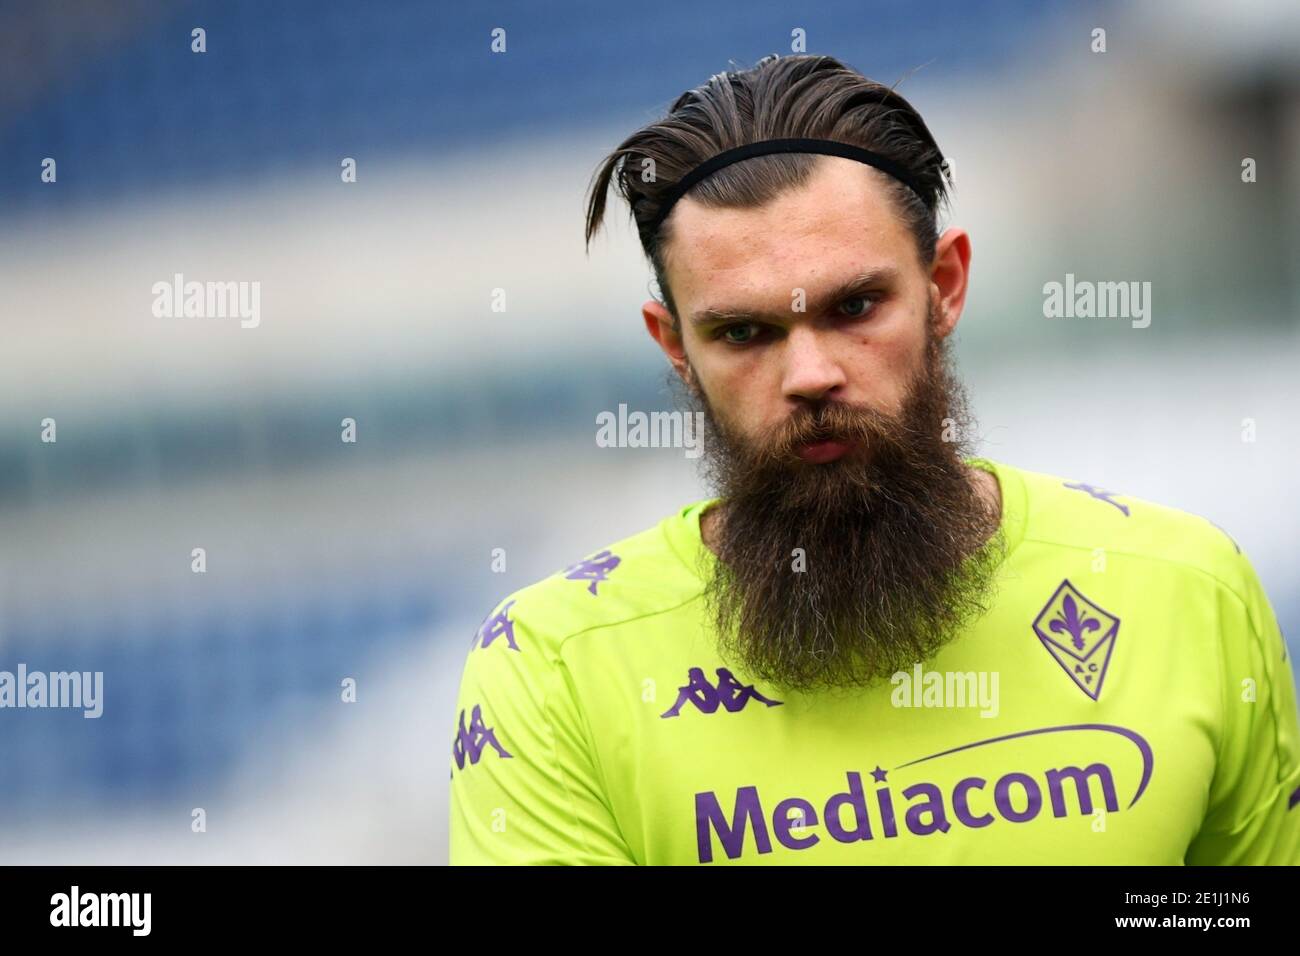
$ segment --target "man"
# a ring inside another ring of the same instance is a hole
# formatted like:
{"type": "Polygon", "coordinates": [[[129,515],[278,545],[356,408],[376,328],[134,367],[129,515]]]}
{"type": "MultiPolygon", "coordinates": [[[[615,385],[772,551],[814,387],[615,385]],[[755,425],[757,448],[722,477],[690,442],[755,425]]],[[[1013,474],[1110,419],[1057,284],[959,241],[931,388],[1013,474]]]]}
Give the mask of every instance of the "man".
{"type": "Polygon", "coordinates": [[[967,407],[945,349],[965,303],[972,243],[960,228],[937,234],[937,208],[947,196],[943,158],[922,119],[904,99],[826,56],[767,57],[749,71],[721,74],[677,100],[666,119],[632,135],[603,163],[590,197],[587,238],[599,227],[611,181],[628,202],[664,299],[645,303],[642,318],[706,420],[705,459],[718,494],[507,597],[482,622],[466,661],[451,750],[452,863],[1300,863],[1300,745],[1292,674],[1276,619],[1251,565],[1228,536],[1205,519],[1074,481],[966,455],[967,407]]]}

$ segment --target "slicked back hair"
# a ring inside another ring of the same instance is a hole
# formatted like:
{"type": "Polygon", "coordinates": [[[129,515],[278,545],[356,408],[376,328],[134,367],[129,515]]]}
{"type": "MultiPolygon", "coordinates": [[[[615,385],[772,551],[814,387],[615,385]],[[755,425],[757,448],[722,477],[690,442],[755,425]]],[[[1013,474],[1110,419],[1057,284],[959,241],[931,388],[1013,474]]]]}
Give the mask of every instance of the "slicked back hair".
{"type": "MultiPolygon", "coordinates": [[[[899,212],[915,236],[920,260],[926,267],[932,262],[938,234],[938,210],[948,197],[949,178],[943,155],[919,113],[902,96],[826,55],[772,55],[762,58],[750,69],[716,74],[703,85],[680,95],[664,118],[631,134],[601,162],[593,178],[587,201],[586,238],[587,246],[602,224],[610,182],[627,203],[666,306],[678,328],[681,321],[666,278],[666,251],[675,218],[671,214],[656,231],[651,225],[673,185],[697,165],[728,149],[775,138],[820,138],[846,143],[877,152],[903,166],[922,190],[920,196],[900,182],[881,173],[899,212]]],[[[808,181],[818,156],[814,154],[788,153],[756,156],[726,167],[697,183],[685,194],[708,207],[755,208],[808,181]]]]}

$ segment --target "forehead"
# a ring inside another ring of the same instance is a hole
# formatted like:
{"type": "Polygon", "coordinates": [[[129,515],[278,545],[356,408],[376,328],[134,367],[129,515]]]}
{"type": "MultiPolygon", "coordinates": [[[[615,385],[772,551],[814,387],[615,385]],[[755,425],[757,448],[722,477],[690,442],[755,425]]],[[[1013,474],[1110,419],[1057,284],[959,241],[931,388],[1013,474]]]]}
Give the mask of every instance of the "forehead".
{"type": "Polygon", "coordinates": [[[788,299],[792,288],[809,286],[820,278],[833,283],[852,273],[892,267],[900,272],[908,266],[920,266],[914,239],[888,191],[886,174],[851,159],[820,155],[806,184],[785,191],[769,202],[751,209],[708,207],[687,195],[674,206],[666,254],[668,278],[678,307],[684,312],[698,306],[709,306],[713,297],[726,296],[729,303],[737,295],[788,299]]]}

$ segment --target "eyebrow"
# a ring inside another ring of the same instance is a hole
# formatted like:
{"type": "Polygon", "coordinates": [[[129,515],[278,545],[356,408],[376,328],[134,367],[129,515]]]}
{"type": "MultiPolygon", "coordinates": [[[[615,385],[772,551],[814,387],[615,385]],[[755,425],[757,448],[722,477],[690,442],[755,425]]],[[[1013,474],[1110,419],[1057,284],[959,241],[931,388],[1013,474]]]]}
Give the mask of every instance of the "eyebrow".
{"type": "Polygon", "coordinates": [[[898,270],[893,267],[884,267],[862,273],[842,283],[827,294],[822,302],[813,303],[804,313],[795,313],[790,310],[775,312],[725,307],[700,309],[692,313],[690,321],[697,328],[724,322],[738,322],[766,320],[785,321],[794,315],[820,312],[826,306],[861,294],[878,285],[893,282],[898,278],[898,270]]]}

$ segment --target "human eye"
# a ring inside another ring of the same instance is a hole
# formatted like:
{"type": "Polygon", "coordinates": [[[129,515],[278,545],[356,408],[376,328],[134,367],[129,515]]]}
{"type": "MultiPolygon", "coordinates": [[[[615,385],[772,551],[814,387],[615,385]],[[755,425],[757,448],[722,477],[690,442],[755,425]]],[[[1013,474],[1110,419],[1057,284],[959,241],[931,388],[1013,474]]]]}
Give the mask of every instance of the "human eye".
{"type": "Polygon", "coordinates": [[[854,318],[863,317],[869,313],[876,302],[876,297],[871,295],[856,295],[841,301],[840,306],[841,314],[854,318]],[[856,307],[845,312],[845,306],[856,306],[856,307]]]}
{"type": "Polygon", "coordinates": [[[715,333],[715,337],[732,345],[745,345],[751,343],[762,333],[756,323],[748,322],[730,324],[719,329],[715,333]]]}

